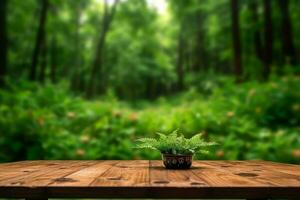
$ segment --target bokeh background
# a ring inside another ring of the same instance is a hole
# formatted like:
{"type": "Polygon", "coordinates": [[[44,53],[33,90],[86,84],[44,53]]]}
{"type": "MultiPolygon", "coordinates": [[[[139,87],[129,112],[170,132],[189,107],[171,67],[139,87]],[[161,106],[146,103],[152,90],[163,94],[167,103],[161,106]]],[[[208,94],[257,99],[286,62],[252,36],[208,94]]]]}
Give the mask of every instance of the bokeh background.
{"type": "Polygon", "coordinates": [[[135,139],[142,137],[153,137],[157,131],[166,133],[178,128],[187,138],[198,132],[204,132],[205,139],[217,141],[219,145],[208,155],[203,156],[202,159],[261,159],[300,164],[300,21],[300,0],[34,0],[0,0],[0,162],[31,159],[160,159],[159,153],[133,148],[135,139]]]}

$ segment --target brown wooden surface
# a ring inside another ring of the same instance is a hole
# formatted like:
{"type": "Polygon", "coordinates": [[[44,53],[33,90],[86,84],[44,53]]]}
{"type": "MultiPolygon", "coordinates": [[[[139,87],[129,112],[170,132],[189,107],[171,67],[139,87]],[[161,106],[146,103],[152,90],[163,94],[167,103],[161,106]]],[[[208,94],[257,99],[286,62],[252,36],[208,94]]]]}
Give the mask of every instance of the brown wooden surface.
{"type": "Polygon", "coordinates": [[[138,198],[291,198],[300,199],[300,165],[283,164],[263,161],[194,161],[192,169],[186,170],[168,170],[163,167],[161,161],[153,161],[139,160],[137,161],[25,161],[0,164],[0,198],[102,198],[129,198],[133,197],[138,198]]]}

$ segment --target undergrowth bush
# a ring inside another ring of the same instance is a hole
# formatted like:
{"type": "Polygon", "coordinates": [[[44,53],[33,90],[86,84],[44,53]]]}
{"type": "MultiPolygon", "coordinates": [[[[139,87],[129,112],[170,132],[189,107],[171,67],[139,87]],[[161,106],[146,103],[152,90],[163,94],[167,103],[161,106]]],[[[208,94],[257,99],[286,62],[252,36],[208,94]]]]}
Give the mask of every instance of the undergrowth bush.
{"type": "Polygon", "coordinates": [[[211,84],[215,86],[206,95],[202,95],[197,88],[176,96],[165,98],[161,98],[155,102],[144,102],[137,106],[133,106],[110,97],[100,100],[88,101],[80,97],[72,95],[62,86],[47,85],[42,87],[34,84],[25,82],[5,90],[0,90],[0,162],[27,159],[159,159],[159,153],[143,150],[138,151],[133,148],[135,139],[142,137],[152,137],[155,132],[169,132],[177,128],[186,133],[186,137],[191,137],[192,133],[203,132],[206,139],[211,139],[219,144],[213,153],[203,156],[204,159],[262,159],[300,164],[300,81],[298,76],[291,76],[281,78],[274,78],[267,83],[251,82],[236,85],[231,81],[221,80],[225,83],[211,84]]]}

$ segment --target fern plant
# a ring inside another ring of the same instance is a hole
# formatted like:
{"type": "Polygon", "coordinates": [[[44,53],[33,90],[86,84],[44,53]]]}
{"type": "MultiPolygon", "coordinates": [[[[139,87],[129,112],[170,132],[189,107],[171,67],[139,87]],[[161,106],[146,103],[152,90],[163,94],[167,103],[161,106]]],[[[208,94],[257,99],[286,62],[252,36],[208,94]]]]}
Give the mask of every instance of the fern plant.
{"type": "Polygon", "coordinates": [[[202,154],[207,154],[209,151],[206,149],[210,146],[216,145],[216,143],[214,142],[208,142],[204,141],[201,133],[197,134],[190,138],[189,139],[184,137],[183,135],[179,135],[177,130],[176,130],[169,134],[156,133],[159,135],[158,139],[152,138],[141,138],[137,140],[136,148],[142,148],[151,149],[159,151],[163,154],[183,155],[202,154]]]}

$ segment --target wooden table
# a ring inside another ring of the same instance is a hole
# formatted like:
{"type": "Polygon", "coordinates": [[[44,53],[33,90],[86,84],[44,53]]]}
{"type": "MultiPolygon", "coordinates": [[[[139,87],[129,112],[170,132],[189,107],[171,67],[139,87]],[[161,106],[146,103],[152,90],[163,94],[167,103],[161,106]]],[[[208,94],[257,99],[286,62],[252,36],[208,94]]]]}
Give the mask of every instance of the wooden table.
{"type": "Polygon", "coordinates": [[[300,199],[300,165],[295,165],[261,161],[194,161],[192,169],[186,170],[166,170],[162,165],[161,161],[155,161],[137,160],[135,161],[25,161],[0,164],[0,198],[21,198],[36,199],[59,198],[178,198],[245,198],[249,199],[264,198],[289,198],[300,199]]]}

